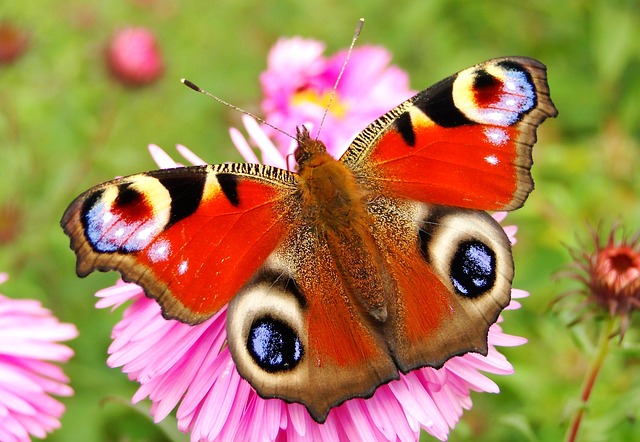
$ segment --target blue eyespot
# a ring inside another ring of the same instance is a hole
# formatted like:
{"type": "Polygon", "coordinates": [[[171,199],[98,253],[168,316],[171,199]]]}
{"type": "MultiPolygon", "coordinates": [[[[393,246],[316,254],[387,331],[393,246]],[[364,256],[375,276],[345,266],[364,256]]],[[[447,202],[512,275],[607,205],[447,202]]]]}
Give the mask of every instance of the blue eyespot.
{"type": "Polygon", "coordinates": [[[496,276],[496,264],[495,253],[486,245],[479,241],[468,241],[459,244],[458,249],[455,254],[451,263],[450,276],[453,286],[459,294],[470,298],[474,298],[479,296],[491,289],[494,285],[496,276]]]}
{"type": "Polygon", "coordinates": [[[268,317],[263,317],[256,320],[251,326],[247,342],[247,348],[249,353],[256,363],[259,366],[264,370],[271,373],[291,370],[299,363],[303,355],[303,346],[298,336],[290,326],[279,320],[268,317]]]}

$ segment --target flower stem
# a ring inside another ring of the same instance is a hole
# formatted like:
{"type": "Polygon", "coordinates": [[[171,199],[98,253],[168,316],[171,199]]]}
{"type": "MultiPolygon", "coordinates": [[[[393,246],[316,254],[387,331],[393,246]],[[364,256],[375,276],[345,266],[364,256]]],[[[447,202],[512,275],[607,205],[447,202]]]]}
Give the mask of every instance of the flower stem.
{"type": "Polygon", "coordinates": [[[595,356],[583,381],[580,398],[581,402],[572,419],[565,440],[567,442],[575,442],[585,410],[597,377],[603,364],[605,358],[608,353],[610,340],[616,323],[616,318],[610,317],[603,329],[601,333],[596,351],[595,356]]]}

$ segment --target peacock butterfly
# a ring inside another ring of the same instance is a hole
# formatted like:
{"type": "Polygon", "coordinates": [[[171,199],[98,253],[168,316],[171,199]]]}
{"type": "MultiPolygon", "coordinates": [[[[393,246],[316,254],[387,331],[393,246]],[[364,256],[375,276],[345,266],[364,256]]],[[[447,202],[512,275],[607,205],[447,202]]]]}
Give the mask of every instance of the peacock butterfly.
{"type": "Polygon", "coordinates": [[[165,318],[199,325],[228,303],[227,329],[228,345],[239,372],[262,397],[302,403],[317,422],[324,422],[331,408],[353,397],[370,397],[377,387],[424,365],[439,368],[450,358],[469,352],[487,353],[487,332],[509,300],[514,269],[509,240],[497,222],[484,211],[518,209],[534,187],[530,172],[537,125],[558,114],[549,96],[545,66],[530,58],[508,57],[488,61],[462,71],[415,95],[370,124],[351,144],[339,161],[329,156],[322,142],[311,137],[304,126],[297,131],[297,173],[265,165],[232,163],[159,170],[120,178],[98,185],[74,199],[60,222],[77,256],[77,274],[82,277],[95,270],[120,272],[124,280],[138,284],[160,304],[165,318]]]}

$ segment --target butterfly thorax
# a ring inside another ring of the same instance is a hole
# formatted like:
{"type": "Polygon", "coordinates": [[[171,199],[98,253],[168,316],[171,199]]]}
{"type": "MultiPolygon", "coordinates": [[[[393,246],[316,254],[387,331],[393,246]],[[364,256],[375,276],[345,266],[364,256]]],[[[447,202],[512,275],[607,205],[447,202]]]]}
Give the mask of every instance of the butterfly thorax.
{"type": "Polygon", "coordinates": [[[326,242],[333,258],[338,276],[342,281],[348,296],[359,304],[366,313],[378,321],[385,322],[387,314],[386,300],[392,291],[387,276],[389,272],[385,267],[371,230],[373,223],[365,205],[368,195],[358,183],[350,169],[344,164],[331,156],[322,142],[310,138],[305,128],[298,135],[298,146],[295,155],[299,165],[300,195],[304,223],[314,227],[319,241],[326,242]]]}

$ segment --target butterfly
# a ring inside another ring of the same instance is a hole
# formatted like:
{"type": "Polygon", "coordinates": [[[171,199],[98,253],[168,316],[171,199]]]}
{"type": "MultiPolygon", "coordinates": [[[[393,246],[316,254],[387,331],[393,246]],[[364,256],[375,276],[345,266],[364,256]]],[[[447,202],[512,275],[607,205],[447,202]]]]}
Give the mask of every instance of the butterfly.
{"type": "Polygon", "coordinates": [[[228,304],[226,328],[228,346],[239,373],[262,397],[302,403],[316,422],[325,422],[330,409],[353,397],[370,397],[379,386],[422,366],[439,368],[450,358],[470,352],[486,355],[488,330],[509,301],[514,268],[509,239],[498,223],[487,212],[520,208],[534,187],[530,171],[537,126],[558,114],[549,96],[545,65],[523,56],[492,59],[457,73],[410,98],[370,124],[354,140],[338,161],[328,154],[323,143],[311,137],[305,126],[297,129],[296,172],[265,165],[238,163],[184,167],[147,172],[102,183],[79,195],[65,211],[61,224],[77,257],[76,274],[83,277],[94,271],[119,271],[124,280],[138,284],[161,305],[163,317],[193,325],[202,323],[228,304]]]}

